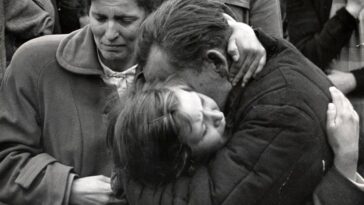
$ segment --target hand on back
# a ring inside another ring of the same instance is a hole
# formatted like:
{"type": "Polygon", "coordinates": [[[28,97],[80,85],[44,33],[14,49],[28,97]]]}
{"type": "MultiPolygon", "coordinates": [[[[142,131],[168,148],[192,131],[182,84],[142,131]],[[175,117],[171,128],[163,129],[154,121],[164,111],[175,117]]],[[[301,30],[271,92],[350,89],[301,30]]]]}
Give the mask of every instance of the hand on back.
{"type": "Polygon", "coordinates": [[[359,118],[356,112],[347,98],[335,87],[331,87],[330,92],[332,96],[333,102],[329,104],[327,112],[327,127],[328,141],[335,155],[334,160],[334,164],[339,171],[345,176],[350,179],[355,179],[355,174],[357,170],[358,151],[359,135],[359,118]]]}

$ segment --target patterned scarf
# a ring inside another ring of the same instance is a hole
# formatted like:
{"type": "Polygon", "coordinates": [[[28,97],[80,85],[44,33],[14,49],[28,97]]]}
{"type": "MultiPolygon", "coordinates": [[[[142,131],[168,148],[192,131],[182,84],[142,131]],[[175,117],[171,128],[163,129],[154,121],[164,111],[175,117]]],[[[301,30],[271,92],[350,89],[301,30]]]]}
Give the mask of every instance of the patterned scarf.
{"type": "MultiPolygon", "coordinates": [[[[353,32],[349,42],[342,48],[340,53],[337,58],[333,60],[329,66],[330,69],[341,70],[339,71],[349,72],[355,70],[361,69],[364,65],[364,9],[360,13],[358,18],[359,20],[357,27],[353,32]]],[[[330,14],[330,17],[333,17],[339,9],[343,8],[346,4],[346,0],[333,0],[332,6],[330,14]]]]}
{"type": "Polygon", "coordinates": [[[133,85],[135,76],[136,69],[137,65],[135,65],[122,72],[116,72],[111,69],[104,64],[101,60],[100,56],[98,53],[98,58],[105,74],[101,76],[104,82],[107,84],[111,85],[116,86],[118,93],[120,97],[124,95],[127,89],[133,85]]]}

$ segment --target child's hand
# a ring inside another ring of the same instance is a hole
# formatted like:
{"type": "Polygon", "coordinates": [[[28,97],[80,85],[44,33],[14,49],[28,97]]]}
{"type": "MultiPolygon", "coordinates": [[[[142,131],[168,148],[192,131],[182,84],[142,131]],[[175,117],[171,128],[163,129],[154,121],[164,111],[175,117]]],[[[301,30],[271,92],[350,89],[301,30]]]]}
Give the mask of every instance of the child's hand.
{"type": "Polygon", "coordinates": [[[230,37],[228,45],[228,52],[234,61],[230,69],[230,79],[234,87],[242,77],[242,86],[244,87],[251,77],[255,77],[263,68],[266,62],[266,50],[259,41],[256,36],[252,28],[246,24],[238,22],[236,22],[233,18],[226,14],[223,14],[233,31],[230,37]]]}

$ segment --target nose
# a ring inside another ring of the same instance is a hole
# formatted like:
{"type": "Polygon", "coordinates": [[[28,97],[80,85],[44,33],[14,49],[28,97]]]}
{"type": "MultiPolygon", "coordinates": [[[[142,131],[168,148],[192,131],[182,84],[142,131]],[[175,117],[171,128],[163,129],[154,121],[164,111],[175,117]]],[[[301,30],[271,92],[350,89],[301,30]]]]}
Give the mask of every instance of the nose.
{"type": "Polygon", "coordinates": [[[109,21],[107,25],[107,30],[106,28],[105,36],[107,40],[112,41],[118,38],[119,34],[118,30],[117,29],[117,23],[114,21],[109,21]]]}
{"type": "Polygon", "coordinates": [[[221,111],[217,110],[205,110],[203,111],[205,119],[208,121],[215,127],[219,127],[221,123],[224,118],[224,114],[221,111]]]}

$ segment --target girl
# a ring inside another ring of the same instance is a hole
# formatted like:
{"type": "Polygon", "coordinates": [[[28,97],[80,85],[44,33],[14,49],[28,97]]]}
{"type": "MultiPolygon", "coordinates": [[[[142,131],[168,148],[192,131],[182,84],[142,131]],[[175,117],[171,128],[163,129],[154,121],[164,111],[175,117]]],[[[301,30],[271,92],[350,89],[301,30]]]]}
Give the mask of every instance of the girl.
{"type": "MultiPolygon", "coordinates": [[[[141,90],[131,93],[116,121],[114,131],[113,145],[115,164],[119,173],[140,183],[150,185],[156,185],[170,182],[179,177],[192,171],[194,166],[205,162],[228,141],[228,130],[225,131],[225,118],[214,100],[202,94],[195,92],[187,86],[175,80],[170,80],[164,83],[146,84],[141,90]]],[[[342,121],[342,124],[335,124],[340,118],[357,119],[357,115],[348,100],[335,88],[330,89],[334,102],[329,104],[327,130],[329,141],[335,153],[339,148],[358,143],[358,120],[350,120],[342,121]],[[349,140],[338,142],[345,136],[349,136],[349,140]]],[[[338,164],[335,164],[339,171],[349,178],[352,174],[347,165],[342,167],[338,164]]]]}

